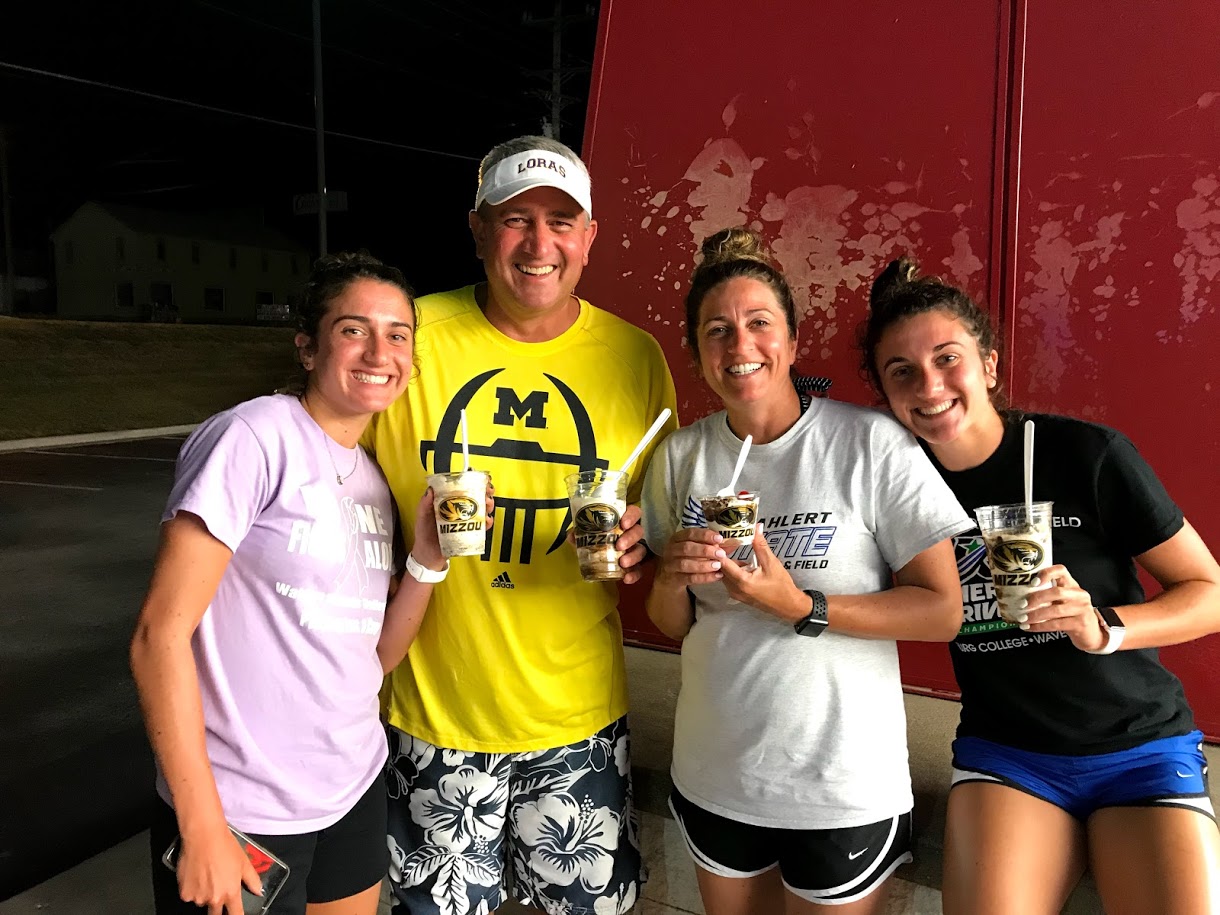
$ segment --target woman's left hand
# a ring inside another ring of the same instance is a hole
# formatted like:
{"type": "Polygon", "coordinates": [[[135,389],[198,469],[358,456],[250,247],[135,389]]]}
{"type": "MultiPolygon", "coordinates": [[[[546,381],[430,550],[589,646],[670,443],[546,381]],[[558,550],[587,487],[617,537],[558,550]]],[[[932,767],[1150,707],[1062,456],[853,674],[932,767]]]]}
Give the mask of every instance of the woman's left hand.
{"type": "MultiPolygon", "coordinates": [[[[808,599],[795,584],[787,570],[770,549],[761,524],[757,524],[751,543],[757,565],[753,568],[743,567],[731,559],[726,559],[721,566],[723,581],[730,597],[789,622],[794,622],[802,618],[801,608],[808,606],[808,599]]],[[[732,552],[732,541],[726,541],[726,552],[732,552]]]]}
{"type": "Polygon", "coordinates": [[[1019,623],[1021,630],[1036,632],[1063,631],[1077,648],[1084,651],[1094,651],[1103,647],[1106,642],[1090,594],[1081,587],[1063,565],[1054,565],[1040,571],[1039,578],[1043,581],[1050,581],[1051,587],[1032,592],[1026,596],[1025,619],[1019,623]]]}

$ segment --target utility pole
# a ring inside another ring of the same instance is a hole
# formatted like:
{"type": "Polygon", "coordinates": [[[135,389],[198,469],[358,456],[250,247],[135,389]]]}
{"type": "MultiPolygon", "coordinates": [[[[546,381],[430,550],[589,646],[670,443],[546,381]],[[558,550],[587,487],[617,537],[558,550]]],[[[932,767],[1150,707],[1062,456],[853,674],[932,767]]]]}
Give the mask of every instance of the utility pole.
{"type": "Polygon", "coordinates": [[[560,133],[563,103],[562,94],[562,61],[561,48],[563,15],[562,10],[562,0],[554,0],[552,35],[552,55],[551,70],[552,76],[550,97],[551,103],[551,123],[553,127],[553,139],[560,139],[560,133]]]}
{"type": "Polygon", "coordinates": [[[593,7],[587,4],[582,12],[564,15],[563,0],[553,0],[552,14],[548,17],[538,17],[529,12],[524,13],[522,19],[524,24],[532,26],[550,26],[552,34],[552,52],[551,67],[549,71],[530,70],[531,75],[548,79],[550,90],[535,90],[532,94],[549,102],[549,118],[544,119],[543,134],[561,140],[563,108],[578,98],[564,93],[562,88],[571,76],[589,73],[589,66],[564,66],[562,55],[562,34],[564,26],[569,23],[591,19],[595,14],[593,7]]]}
{"type": "Polygon", "coordinates": [[[12,233],[11,198],[6,135],[4,126],[0,125],[0,207],[3,211],[3,232],[4,236],[5,276],[3,288],[0,292],[0,315],[15,315],[16,273],[14,259],[14,247],[12,233]]]}
{"type": "Polygon", "coordinates": [[[328,250],[327,229],[327,212],[323,112],[322,51],[320,15],[320,0],[312,0],[313,38],[313,58],[315,122],[316,170],[317,176],[319,256],[325,256],[328,250]]]}

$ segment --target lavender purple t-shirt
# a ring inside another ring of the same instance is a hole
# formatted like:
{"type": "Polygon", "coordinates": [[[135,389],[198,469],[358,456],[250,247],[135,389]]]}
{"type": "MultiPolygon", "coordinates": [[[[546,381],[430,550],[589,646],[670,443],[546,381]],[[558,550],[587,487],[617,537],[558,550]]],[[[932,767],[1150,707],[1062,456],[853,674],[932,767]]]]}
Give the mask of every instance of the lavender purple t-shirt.
{"type": "MultiPolygon", "coordinates": [[[[381,471],[361,448],[346,449],[327,437],[294,396],[274,395],[251,400],[208,419],[188,439],[179,454],[175,481],[162,521],[183,510],[201,517],[210,533],[233,551],[233,556],[192,640],[202,697],[208,754],[227,820],[241,831],[273,835],[306,833],[328,827],[346,814],[380,774],[388,750],[377,712],[382,673],[375,651],[384,616],[391,565],[393,521],[390,492],[381,471]]],[[[159,773],[158,791],[169,802],[167,786],[159,773]]]]}

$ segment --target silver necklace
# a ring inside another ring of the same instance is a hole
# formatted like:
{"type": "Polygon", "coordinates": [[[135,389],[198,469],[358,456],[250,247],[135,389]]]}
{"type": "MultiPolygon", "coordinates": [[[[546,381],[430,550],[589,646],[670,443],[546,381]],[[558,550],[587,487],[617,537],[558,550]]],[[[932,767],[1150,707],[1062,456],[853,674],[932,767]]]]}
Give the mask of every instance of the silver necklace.
{"type": "MultiPolygon", "coordinates": [[[[337,485],[343,485],[345,480],[351,477],[355,472],[359,464],[360,454],[359,445],[357,448],[352,469],[345,475],[341,475],[334,458],[330,444],[331,438],[319,424],[319,429],[323,437],[325,450],[335,473],[335,477],[337,485]]],[[[307,413],[313,418],[307,406],[306,395],[302,394],[299,398],[300,403],[307,413]]]]}
{"type": "Polygon", "coordinates": [[[336,481],[338,485],[343,485],[345,480],[351,477],[355,472],[358,466],[360,454],[358,445],[352,469],[345,475],[341,475],[334,459],[332,451],[330,447],[330,437],[322,429],[322,433],[324,437],[327,454],[334,470],[336,481]]]}

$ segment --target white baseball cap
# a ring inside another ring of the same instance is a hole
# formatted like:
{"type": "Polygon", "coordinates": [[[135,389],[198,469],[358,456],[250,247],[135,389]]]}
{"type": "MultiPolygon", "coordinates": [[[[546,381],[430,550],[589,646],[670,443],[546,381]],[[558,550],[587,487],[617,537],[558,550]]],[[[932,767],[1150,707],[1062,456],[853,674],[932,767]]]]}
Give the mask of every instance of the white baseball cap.
{"type": "Polygon", "coordinates": [[[484,202],[497,205],[533,188],[546,186],[558,189],[568,194],[591,217],[591,186],[589,177],[583,169],[562,155],[548,150],[533,149],[504,158],[481,176],[475,202],[475,210],[484,202]]]}

